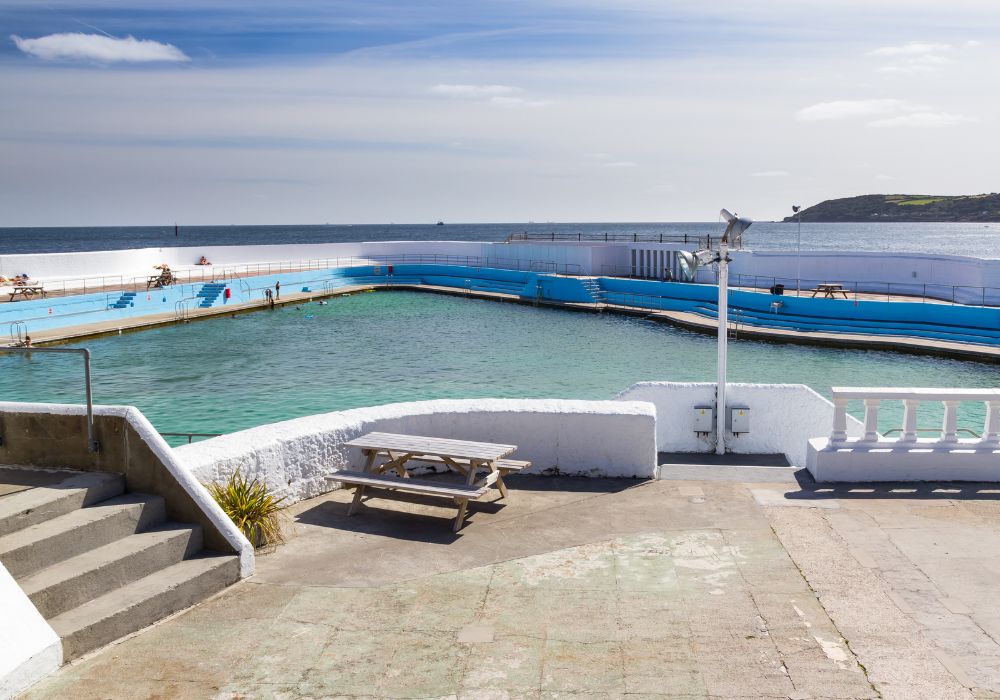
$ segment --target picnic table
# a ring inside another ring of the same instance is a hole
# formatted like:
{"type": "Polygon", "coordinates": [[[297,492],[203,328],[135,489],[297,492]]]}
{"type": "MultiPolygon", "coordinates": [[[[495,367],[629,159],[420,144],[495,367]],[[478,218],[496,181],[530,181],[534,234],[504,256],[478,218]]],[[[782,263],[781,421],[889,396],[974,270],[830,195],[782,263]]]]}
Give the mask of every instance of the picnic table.
{"type": "Polygon", "coordinates": [[[847,291],[844,288],[842,284],[836,283],[824,283],[822,284],[818,284],[816,288],[812,290],[813,294],[812,295],[813,298],[820,294],[827,298],[835,298],[836,294],[838,293],[842,294],[845,299],[849,298],[847,291]]]}
{"type": "Polygon", "coordinates": [[[175,276],[168,272],[160,275],[149,276],[147,280],[147,290],[154,287],[159,288],[167,287],[176,282],[175,276]]]}
{"type": "Polygon", "coordinates": [[[39,285],[15,285],[10,293],[10,297],[9,301],[13,302],[16,296],[20,296],[21,298],[26,300],[31,298],[36,295],[40,295],[42,298],[46,298],[46,292],[43,286],[39,285]]]}
{"type": "Polygon", "coordinates": [[[414,493],[453,499],[459,509],[452,529],[456,532],[463,526],[469,500],[479,500],[493,485],[499,490],[501,499],[507,496],[507,489],[502,477],[530,466],[530,462],[505,459],[518,448],[514,445],[498,444],[399,434],[372,432],[344,443],[346,446],[360,448],[365,459],[363,471],[338,470],[327,478],[356,489],[347,515],[354,515],[368,488],[376,488],[414,493]],[[410,471],[415,465],[427,463],[443,464],[465,477],[464,484],[413,478],[410,471]],[[479,474],[485,471],[485,476],[480,478],[479,474]]]}

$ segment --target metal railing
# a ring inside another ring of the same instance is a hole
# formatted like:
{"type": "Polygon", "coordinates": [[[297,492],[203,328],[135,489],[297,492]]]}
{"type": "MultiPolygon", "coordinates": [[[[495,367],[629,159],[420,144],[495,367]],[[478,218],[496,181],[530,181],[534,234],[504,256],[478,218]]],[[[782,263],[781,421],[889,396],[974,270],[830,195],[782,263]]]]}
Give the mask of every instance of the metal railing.
{"type": "MultiPolygon", "coordinates": [[[[1000,306],[1000,287],[989,287],[969,285],[951,285],[916,282],[855,281],[829,278],[824,279],[806,278],[797,279],[774,276],[742,274],[730,272],[730,285],[734,287],[769,290],[782,285],[784,296],[818,296],[817,286],[825,284],[840,284],[850,299],[880,300],[884,297],[886,301],[900,300],[938,303],[942,302],[957,305],[1000,306]]],[[[709,276],[703,273],[702,278],[709,276]]],[[[838,294],[837,298],[844,298],[838,294]]]]}
{"type": "Polygon", "coordinates": [[[0,352],[20,353],[29,355],[39,352],[43,353],[76,354],[82,355],[84,360],[86,403],[87,437],[88,452],[99,452],[100,445],[95,436],[93,412],[90,351],[86,348],[57,348],[24,346],[20,347],[0,347],[0,352]]]}
{"type": "Polygon", "coordinates": [[[192,444],[193,438],[197,437],[202,438],[211,438],[220,436],[223,434],[215,433],[203,433],[181,432],[160,432],[159,434],[164,437],[187,437],[187,444],[192,444]]]}
{"type": "MultiPolygon", "coordinates": [[[[787,296],[818,297],[825,293],[821,290],[817,291],[818,285],[837,284],[843,288],[843,293],[837,291],[832,298],[856,301],[905,301],[917,303],[942,303],[954,305],[995,307],[1000,306],[1000,287],[990,287],[970,285],[949,285],[930,283],[844,280],[840,278],[794,278],[769,275],[757,275],[729,272],[730,287],[746,291],[758,291],[770,293],[780,286],[780,295],[787,296]]],[[[715,272],[709,268],[700,268],[694,281],[667,279],[662,275],[643,273],[638,266],[603,264],[600,269],[601,276],[658,281],[684,282],[694,284],[715,284],[715,272]]]]}
{"type": "Polygon", "coordinates": [[[548,233],[523,231],[509,234],[505,240],[505,243],[538,241],[563,242],[616,242],[684,244],[710,249],[720,241],[721,236],[690,234],[614,233],[552,232],[548,233]]]}

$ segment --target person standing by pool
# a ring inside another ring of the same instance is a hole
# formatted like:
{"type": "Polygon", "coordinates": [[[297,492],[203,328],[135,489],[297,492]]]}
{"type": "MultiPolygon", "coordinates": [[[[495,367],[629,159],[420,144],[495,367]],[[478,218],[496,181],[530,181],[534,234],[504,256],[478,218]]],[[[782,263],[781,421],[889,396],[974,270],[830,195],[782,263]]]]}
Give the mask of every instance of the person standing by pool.
{"type": "Polygon", "coordinates": [[[280,280],[277,280],[275,284],[275,298],[280,300],[280,280]]]}

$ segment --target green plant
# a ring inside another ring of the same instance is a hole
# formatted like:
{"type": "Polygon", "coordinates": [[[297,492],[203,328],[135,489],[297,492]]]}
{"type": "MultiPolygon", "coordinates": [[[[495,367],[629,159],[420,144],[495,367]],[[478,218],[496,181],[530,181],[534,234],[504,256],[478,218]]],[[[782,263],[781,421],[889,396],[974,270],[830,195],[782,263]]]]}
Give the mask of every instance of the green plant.
{"type": "Polygon", "coordinates": [[[275,498],[266,484],[256,479],[248,480],[237,469],[224,484],[213,483],[205,485],[213,498],[243,533],[255,548],[263,548],[279,544],[284,541],[281,525],[282,515],[281,504],[286,498],[275,498]]]}

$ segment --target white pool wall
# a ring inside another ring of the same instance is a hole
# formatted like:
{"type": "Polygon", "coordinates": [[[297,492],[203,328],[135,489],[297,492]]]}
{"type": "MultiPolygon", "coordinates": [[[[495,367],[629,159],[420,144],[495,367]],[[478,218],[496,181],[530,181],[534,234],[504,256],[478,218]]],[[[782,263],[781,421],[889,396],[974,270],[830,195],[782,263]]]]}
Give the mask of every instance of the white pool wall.
{"type": "MultiPolygon", "coordinates": [[[[152,266],[166,262],[176,269],[193,268],[203,254],[217,266],[381,256],[428,255],[480,258],[495,267],[509,267],[513,261],[575,267],[585,274],[599,275],[614,269],[621,275],[629,270],[632,251],[657,251],[690,248],[694,245],[645,243],[545,242],[515,243],[454,241],[385,241],[308,244],[185,247],[66,253],[0,255],[0,275],[9,277],[23,272],[42,282],[100,276],[144,277],[155,273],[152,266]]],[[[800,272],[803,280],[866,284],[861,288],[881,292],[886,282],[899,285],[896,290],[919,292],[924,284],[931,286],[927,293],[942,298],[951,298],[950,287],[967,287],[956,291],[956,301],[973,304],[982,295],[971,287],[987,287],[1000,290],[1000,260],[961,256],[912,253],[817,251],[742,251],[733,251],[730,271],[735,283],[740,275],[791,279],[800,272]]],[[[698,281],[711,282],[714,273],[706,268],[698,281]]]]}
{"type": "Polygon", "coordinates": [[[588,401],[545,399],[460,399],[401,403],[321,414],[266,425],[175,448],[178,460],[202,481],[222,481],[238,467],[245,476],[261,479],[292,503],[331,490],[326,477],[338,468],[361,467],[361,451],[343,445],[353,438],[374,430],[518,445],[511,458],[532,461],[530,472],[593,476],[651,478],[655,475],[657,456],[655,407],[649,403],[630,401],[588,401]]]}
{"type": "MultiPolygon", "coordinates": [[[[799,384],[763,384],[731,383],[726,386],[729,407],[744,406],[749,408],[750,432],[736,436],[727,432],[727,447],[735,454],[784,454],[791,465],[806,466],[809,439],[830,434],[834,409],[832,403],[807,386],[799,384]]],[[[694,406],[715,404],[716,383],[640,382],[616,395],[615,400],[651,402],[657,409],[657,442],[660,452],[709,452],[715,449],[715,434],[700,435],[694,431],[694,406]]],[[[848,415],[848,434],[859,437],[864,431],[860,421],[848,415]]]]}

